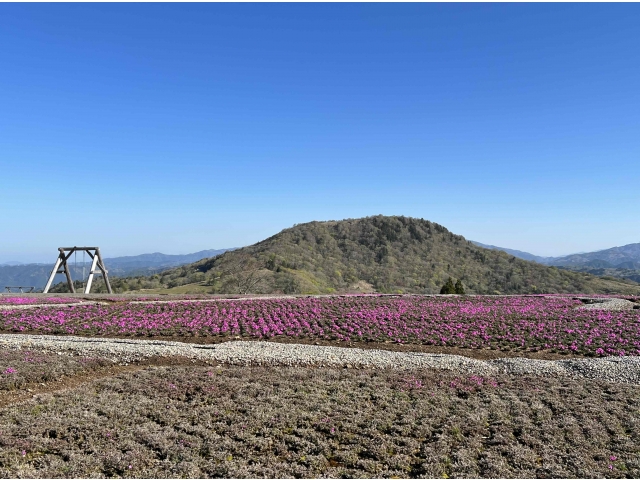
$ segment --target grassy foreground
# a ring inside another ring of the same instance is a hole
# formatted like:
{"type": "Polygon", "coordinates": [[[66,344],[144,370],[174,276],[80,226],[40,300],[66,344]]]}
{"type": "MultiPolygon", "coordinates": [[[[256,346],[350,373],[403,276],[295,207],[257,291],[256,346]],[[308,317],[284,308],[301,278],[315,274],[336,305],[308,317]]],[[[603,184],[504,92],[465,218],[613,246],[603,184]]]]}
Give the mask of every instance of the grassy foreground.
{"type": "Polygon", "coordinates": [[[466,377],[439,371],[404,372],[340,369],[241,367],[175,364],[136,366],[104,376],[109,367],[96,360],[19,352],[3,352],[1,371],[0,390],[0,477],[17,477],[471,477],[640,477],[640,391],[633,386],[590,381],[528,377],[466,377]],[[28,364],[37,366],[32,370],[23,368],[28,364]]]}

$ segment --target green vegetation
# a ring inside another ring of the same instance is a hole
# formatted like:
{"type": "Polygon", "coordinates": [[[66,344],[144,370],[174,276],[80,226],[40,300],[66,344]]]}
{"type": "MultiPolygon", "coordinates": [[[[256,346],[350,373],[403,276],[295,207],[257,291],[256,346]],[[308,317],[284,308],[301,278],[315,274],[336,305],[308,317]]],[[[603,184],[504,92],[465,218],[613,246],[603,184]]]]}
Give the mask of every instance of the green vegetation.
{"type": "MultiPolygon", "coordinates": [[[[299,224],[253,245],[167,271],[150,277],[114,278],[112,284],[116,292],[139,291],[173,293],[288,293],[314,294],[359,291],[357,285],[370,284],[375,291],[383,293],[439,293],[449,277],[457,279],[461,288],[470,294],[587,293],[640,294],[640,284],[618,279],[601,279],[588,274],[568,271],[519,259],[502,251],[484,249],[450,232],[443,226],[425,220],[398,216],[375,216],[364,218],[299,224]]],[[[103,293],[104,287],[99,281],[94,291],[103,293]]],[[[58,286],[56,291],[62,292],[66,287],[58,286]]]]}
{"type": "MultiPolygon", "coordinates": [[[[18,402],[9,395],[0,416],[0,476],[6,478],[484,478],[637,478],[640,474],[640,393],[637,386],[567,378],[547,378],[517,375],[484,377],[434,370],[408,371],[228,366],[172,365],[134,368],[98,378],[84,377],[78,385],[60,378],[58,390],[48,391],[23,379],[18,402]]],[[[17,377],[30,364],[14,363],[17,377]]]]}
{"type": "Polygon", "coordinates": [[[562,266],[558,268],[571,271],[586,273],[603,278],[609,279],[613,278],[618,280],[636,282],[640,282],[640,269],[620,268],[601,268],[586,266],[562,266]]]}
{"type": "Polygon", "coordinates": [[[464,286],[459,278],[454,285],[453,281],[450,276],[447,281],[440,290],[440,294],[453,294],[464,295],[465,293],[464,286]]]}
{"type": "Polygon", "coordinates": [[[456,293],[456,289],[450,276],[449,278],[440,291],[440,294],[454,294],[456,293]]]}

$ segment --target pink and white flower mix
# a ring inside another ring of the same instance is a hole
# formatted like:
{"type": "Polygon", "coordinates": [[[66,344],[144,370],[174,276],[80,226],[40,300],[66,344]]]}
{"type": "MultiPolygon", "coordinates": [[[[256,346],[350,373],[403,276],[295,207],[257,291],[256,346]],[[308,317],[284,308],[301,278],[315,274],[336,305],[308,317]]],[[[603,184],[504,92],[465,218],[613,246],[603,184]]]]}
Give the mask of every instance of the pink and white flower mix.
{"type": "Polygon", "coordinates": [[[571,297],[514,296],[434,297],[407,296],[401,297],[359,296],[184,302],[133,304],[125,301],[106,305],[89,305],[43,306],[38,309],[0,311],[0,331],[57,334],[128,336],[171,336],[230,337],[235,336],[259,338],[287,337],[344,341],[391,341],[400,343],[450,346],[476,349],[490,347],[502,350],[533,351],[543,350],[562,351],[585,355],[640,355],[640,310],[616,311],[575,309],[582,302],[571,297]]]}

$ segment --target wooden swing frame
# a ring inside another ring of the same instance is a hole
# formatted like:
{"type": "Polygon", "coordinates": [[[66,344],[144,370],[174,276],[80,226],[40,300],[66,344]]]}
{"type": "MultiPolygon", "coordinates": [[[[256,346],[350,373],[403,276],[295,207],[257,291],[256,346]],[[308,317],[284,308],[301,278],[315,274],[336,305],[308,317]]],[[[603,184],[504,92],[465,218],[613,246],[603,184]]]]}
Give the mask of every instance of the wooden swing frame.
{"type": "Polygon", "coordinates": [[[100,253],[99,247],[72,247],[58,247],[59,255],[49,277],[49,279],[42,293],[48,293],[49,290],[56,274],[64,273],[66,277],[68,286],[72,294],[76,293],[68,263],[69,258],[77,251],[82,251],[87,253],[92,260],[92,262],[84,293],[89,294],[93,280],[94,274],[102,274],[109,294],[113,293],[108,277],[106,269],[100,253]]]}

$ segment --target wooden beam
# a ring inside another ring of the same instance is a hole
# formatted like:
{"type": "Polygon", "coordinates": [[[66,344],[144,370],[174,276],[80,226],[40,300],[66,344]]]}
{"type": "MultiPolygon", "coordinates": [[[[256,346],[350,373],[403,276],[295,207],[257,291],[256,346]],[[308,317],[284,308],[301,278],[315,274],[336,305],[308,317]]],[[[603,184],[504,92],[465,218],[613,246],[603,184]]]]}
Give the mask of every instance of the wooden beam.
{"type": "Polygon", "coordinates": [[[61,262],[61,257],[63,257],[63,253],[61,252],[51,272],[50,276],[46,285],[43,291],[43,293],[48,293],[50,287],[53,281],[61,262]]]}
{"type": "Polygon", "coordinates": [[[93,279],[96,266],[98,259],[97,255],[91,257],[93,258],[86,286],[84,293],[86,294],[90,293],[90,291],[93,279]]]}
{"type": "Polygon", "coordinates": [[[100,252],[99,248],[96,248],[95,253],[98,259],[98,265],[103,274],[103,278],[104,280],[109,294],[113,294],[112,290],[107,273],[107,271],[104,265],[100,252]]]}
{"type": "MultiPolygon", "coordinates": [[[[75,290],[67,261],[67,259],[63,260],[64,272],[66,276],[68,285],[71,292],[72,293],[76,293],[75,290]]],[[[69,257],[71,254],[70,252],[69,257]]]]}

